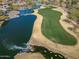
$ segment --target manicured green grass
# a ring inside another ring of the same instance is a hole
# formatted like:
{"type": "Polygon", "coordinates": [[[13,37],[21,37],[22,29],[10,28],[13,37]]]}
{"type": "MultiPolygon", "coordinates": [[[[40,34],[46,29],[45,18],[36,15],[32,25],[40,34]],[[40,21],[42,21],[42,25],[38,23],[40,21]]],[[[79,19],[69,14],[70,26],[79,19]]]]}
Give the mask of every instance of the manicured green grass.
{"type": "MultiPolygon", "coordinates": [[[[77,40],[71,35],[65,31],[62,27],[59,22],[60,16],[63,14],[57,11],[52,10],[49,8],[44,8],[46,9],[41,9],[39,10],[39,14],[40,14],[44,17],[43,20],[41,30],[44,35],[50,40],[54,42],[66,45],[75,45],[77,42],[77,40]]],[[[63,23],[63,25],[64,25],[64,24],[63,23]]]]}

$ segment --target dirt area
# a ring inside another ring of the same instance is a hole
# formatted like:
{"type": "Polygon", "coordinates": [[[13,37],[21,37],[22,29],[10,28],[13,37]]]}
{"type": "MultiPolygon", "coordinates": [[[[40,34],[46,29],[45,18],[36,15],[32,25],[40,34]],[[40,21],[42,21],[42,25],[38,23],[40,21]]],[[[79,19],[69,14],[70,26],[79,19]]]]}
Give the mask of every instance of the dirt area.
{"type": "Polygon", "coordinates": [[[22,53],[24,54],[15,56],[15,59],[44,59],[44,57],[39,53],[22,53]]]}

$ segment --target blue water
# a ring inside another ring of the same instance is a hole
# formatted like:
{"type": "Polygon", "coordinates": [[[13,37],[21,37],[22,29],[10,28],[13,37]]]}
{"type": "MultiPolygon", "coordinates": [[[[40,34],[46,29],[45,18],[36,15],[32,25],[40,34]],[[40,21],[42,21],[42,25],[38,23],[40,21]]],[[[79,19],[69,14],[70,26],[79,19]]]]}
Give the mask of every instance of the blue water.
{"type": "Polygon", "coordinates": [[[26,16],[22,16],[15,18],[9,20],[4,22],[1,27],[0,30],[0,54],[11,54],[11,52],[13,52],[16,51],[14,52],[19,51],[26,48],[28,46],[26,44],[29,40],[31,36],[34,23],[35,19],[36,21],[36,16],[34,15],[28,15],[26,16]],[[5,52],[4,53],[4,51],[5,51],[5,52]],[[10,51],[10,52],[9,53],[9,51],[10,51]]]}
{"type": "Polygon", "coordinates": [[[33,9],[26,9],[22,10],[19,10],[20,16],[27,14],[33,13],[33,9]]]}

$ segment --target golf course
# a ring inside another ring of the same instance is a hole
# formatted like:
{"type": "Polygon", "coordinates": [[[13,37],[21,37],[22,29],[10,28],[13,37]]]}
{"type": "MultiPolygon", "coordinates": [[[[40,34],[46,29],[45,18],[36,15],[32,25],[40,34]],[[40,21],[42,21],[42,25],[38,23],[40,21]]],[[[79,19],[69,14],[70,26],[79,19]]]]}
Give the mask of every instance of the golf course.
{"type": "Polygon", "coordinates": [[[62,44],[65,45],[73,45],[77,44],[77,40],[71,35],[63,29],[64,28],[60,25],[59,21],[62,14],[63,13],[61,13],[57,11],[51,9],[53,8],[44,8],[46,9],[41,9],[39,10],[39,14],[43,16],[43,20],[41,28],[42,34],[50,40],[56,43],[62,44]]]}

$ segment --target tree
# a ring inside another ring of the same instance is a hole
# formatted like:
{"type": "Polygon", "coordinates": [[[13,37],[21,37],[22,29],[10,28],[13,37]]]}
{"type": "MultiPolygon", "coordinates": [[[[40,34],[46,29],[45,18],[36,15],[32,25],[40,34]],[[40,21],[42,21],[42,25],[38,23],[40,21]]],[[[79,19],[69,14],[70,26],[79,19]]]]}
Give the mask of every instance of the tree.
{"type": "Polygon", "coordinates": [[[0,10],[0,15],[3,15],[3,10],[0,10]]]}
{"type": "Polygon", "coordinates": [[[61,0],[59,1],[60,7],[62,7],[63,0],[61,0]]]}
{"type": "Polygon", "coordinates": [[[13,10],[13,4],[11,3],[7,4],[9,5],[9,9],[8,7],[9,10],[13,10]]]}
{"type": "Polygon", "coordinates": [[[33,4],[33,0],[25,0],[26,2],[26,4],[30,5],[31,4],[32,5],[33,4]]]}
{"type": "Polygon", "coordinates": [[[28,6],[32,7],[34,5],[34,1],[32,0],[25,0],[27,8],[28,6]]]}
{"type": "Polygon", "coordinates": [[[72,19],[70,20],[75,22],[72,22],[72,23],[74,27],[73,26],[73,31],[76,32],[76,29],[79,28],[79,10],[77,9],[72,8],[74,9],[70,10],[71,11],[69,15],[68,16],[69,19],[72,19]]]}
{"type": "Polygon", "coordinates": [[[79,18],[79,10],[78,9],[74,9],[74,8],[70,10],[70,14],[68,15],[72,18],[71,19],[77,20],[75,19],[79,18]]]}

